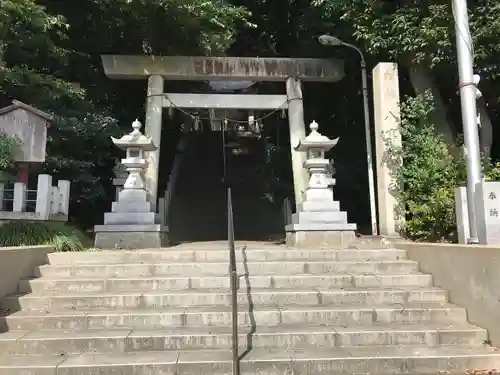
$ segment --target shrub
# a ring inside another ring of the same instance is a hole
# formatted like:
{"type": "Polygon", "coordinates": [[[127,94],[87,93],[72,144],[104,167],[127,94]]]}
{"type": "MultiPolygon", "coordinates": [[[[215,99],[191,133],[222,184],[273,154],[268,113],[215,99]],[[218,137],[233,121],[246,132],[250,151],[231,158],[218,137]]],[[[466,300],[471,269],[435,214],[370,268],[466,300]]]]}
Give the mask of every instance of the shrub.
{"type": "MultiPolygon", "coordinates": [[[[394,175],[397,185],[403,187],[401,192],[397,197],[399,214],[406,219],[401,229],[404,235],[414,240],[435,241],[455,241],[457,237],[456,226],[454,188],[464,185],[466,181],[466,167],[460,143],[456,146],[447,144],[440,135],[435,132],[433,124],[429,121],[429,116],[434,109],[431,95],[427,94],[413,98],[408,96],[401,104],[401,124],[402,146],[396,147],[390,143],[390,134],[386,135],[389,143],[389,160],[404,160],[404,163],[396,166],[394,175]]],[[[497,179],[500,175],[499,163],[493,164],[485,159],[485,174],[488,179],[497,179]]]]}
{"type": "Polygon", "coordinates": [[[56,251],[64,252],[75,251],[80,251],[84,250],[86,241],[85,235],[77,229],[65,223],[59,222],[49,222],[19,221],[15,220],[7,223],[0,227],[0,246],[18,246],[41,245],[51,245],[55,247],[56,251]]]}
{"type": "Polygon", "coordinates": [[[15,159],[14,161],[15,154],[21,145],[21,141],[17,137],[13,137],[8,135],[2,130],[0,130],[0,171],[7,172],[11,170],[14,166],[15,159]]]}

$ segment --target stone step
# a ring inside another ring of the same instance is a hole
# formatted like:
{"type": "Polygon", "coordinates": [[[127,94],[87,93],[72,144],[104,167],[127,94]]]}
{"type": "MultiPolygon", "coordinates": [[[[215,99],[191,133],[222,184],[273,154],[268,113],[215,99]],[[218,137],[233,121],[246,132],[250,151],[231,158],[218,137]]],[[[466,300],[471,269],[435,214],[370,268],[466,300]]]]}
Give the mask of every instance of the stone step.
{"type": "MultiPolygon", "coordinates": [[[[222,276],[228,274],[229,264],[225,262],[202,262],[198,263],[187,262],[185,263],[161,263],[113,264],[61,265],[55,266],[51,265],[39,266],[35,276],[60,277],[128,277],[151,276],[222,276]]],[[[396,261],[370,261],[358,262],[322,261],[318,262],[306,261],[281,261],[237,263],[237,269],[239,274],[264,275],[288,275],[342,273],[363,274],[381,274],[385,273],[400,274],[418,273],[418,262],[403,260],[396,261]]]]}
{"type": "MultiPolygon", "coordinates": [[[[151,329],[69,330],[11,331],[0,334],[0,353],[4,355],[37,354],[53,354],[108,353],[121,353],[159,350],[230,349],[232,345],[231,327],[208,327],[190,327],[151,329]]],[[[295,325],[282,325],[275,327],[239,327],[239,347],[242,352],[253,348],[310,349],[314,348],[369,347],[407,345],[417,345],[433,347],[440,345],[463,345],[480,346],[487,338],[486,330],[467,324],[459,325],[442,325],[432,326],[428,325],[398,326],[366,326],[350,327],[295,325]]]]}
{"type": "MultiPolygon", "coordinates": [[[[238,321],[240,325],[275,326],[282,324],[343,325],[343,326],[360,325],[368,326],[379,324],[466,324],[466,310],[450,304],[442,303],[406,303],[402,304],[368,306],[364,305],[348,305],[344,306],[332,305],[294,305],[280,308],[275,305],[268,306],[260,305],[238,305],[238,321]]],[[[167,327],[214,326],[231,327],[231,308],[227,306],[201,306],[185,308],[174,307],[167,309],[139,309],[70,310],[52,311],[19,311],[3,318],[4,324],[3,330],[73,329],[106,329],[113,328],[144,329],[167,327]]]]}
{"type": "MultiPolygon", "coordinates": [[[[226,244],[226,249],[196,250],[189,248],[179,250],[172,248],[161,250],[140,250],[136,251],[116,250],[109,250],[94,252],[84,252],[52,253],[48,255],[49,263],[53,265],[78,264],[98,264],[171,262],[225,262],[229,261],[229,252],[226,244]]],[[[289,249],[276,246],[266,249],[236,249],[236,257],[238,261],[246,260],[250,262],[277,261],[342,261],[397,260],[407,259],[407,254],[405,250],[389,249],[368,249],[358,250],[354,249],[332,250],[317,250],[289,249]]]]}
{"type": "MultiPolygon", "coordinates": [[[[500,353],[491,347],[454,346],[422,347],[424,346],[365,348],[348,348],[300,350],[290,350],[259,348],[251,350],[240,362],[242,375],[257,374],[334,374],[346,375],[366,373],[381,375],[401,373],[417,373],[427,375],[450,372],[462,373],[469,369],[491,369],[500,367],[500,353]]],[[[231,373],[232,363],[232,353],[226,349],[219,350],[165,351],[140,352],[119,354],[104,353],[100,354],[91,353],[72,356],[34,356],[30,355],[5,357],[0,360],[0,374],[5,375],[108,375],[112,374],[129,375],[140,375],[149,374],[162,375],[181,374],[185,375],[214,374],[222,375],[231,373]]]]}
{"type": "MultiPolygon", "coordinates": [[[[226,276],[220,277],[161,277],[111,278],[107,279],[97,278],[49,278],[45,277],[29,280],[22,280],[19,284],[18,292],[23,293],[36,293],[40,294],[45,292],[72,293],[88,292],[97,293],[112,292],[197,289],[212,288],[230,288],[230,279],[226,276]]],[[[370,275],[356,275],[339,274],[331,275],[255,276],[240,275],[238,287],[242,289],[253,288],[268,288],[272,289],[291,288],[312,288],[325,289],[343,287],[379,287],[432,286],[433,281],[431,275],[419,274],[408,274],[394,275],[390,274],[370,275]]]]}
{"type": "MultiPolygon", "coordinates": [[[[181,306],[214,305],[231,305],[231,293],[226,289],[189,289],[182,291],[163,291],[115,293],[111,294],[95,293],[82,293],[74,295],[51,294],[47,292],[42,295],[31,294],[25,295],[12,295],[5,298],[2,302],[2,307],[12,311],[21,310],[34,310],[45,311],[65,309],[140,308],[168,308],[181,306]]],[[[267,289],[252,288],[251,292],[238,291],[238,303],[248,304],[286,306],[293,304],[311,305],[334,304],[346,305],[353,304],[365,304],[370,305],[413,302],[447,302],[447,292],[439,288],[425,287],[409,287],[394,289],[373,288],[333,289],[329,290],[267,289]]]]}

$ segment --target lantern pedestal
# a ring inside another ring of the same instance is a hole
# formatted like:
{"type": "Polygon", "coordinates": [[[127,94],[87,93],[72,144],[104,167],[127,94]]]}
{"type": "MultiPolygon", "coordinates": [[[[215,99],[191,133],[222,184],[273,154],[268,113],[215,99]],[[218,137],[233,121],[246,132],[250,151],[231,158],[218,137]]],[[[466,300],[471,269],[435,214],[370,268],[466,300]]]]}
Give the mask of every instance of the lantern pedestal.
{"type": "Polygon", "coordinates": [[[148,200],[148,196],[143,178],[143,173],[146,166],[145,152],[157,150],[151,140],[140,133],[141,122],[135,121],[133,125],[134,131],[119,139],[112,138],[113,143],[126,152],[126,157],[121,162],[125,168],[128,175],[123,185],[123,189],[118,194],[117,201],[112,203],[112,212],[104,213],[104,225],[98,225],[94,226],[95,236],[95,247],[111,249],[115,248],[124,249],[159,248],[168,245],[168,228],[160,224],[159,216],[151,210],[151,204],[148,200]]]}
{"type": "Polygon", "coordinates": [[[304,201],[299,207],[299,211],[292,215],[292,223],[286,226],[286,242],[287,246],[303,248],[340,247],[346,246],[355,240],[356,224],[348,223],[346,212],[340,210],[339,202],[334,201],[332,188],[332,177],[329,168],[330,162],[324,157],[324,153],[334,147],[339,139],[331,140],[317,132],[318,124],[314,122],[310,125],[311,133],[294,148],[298,151],[308,152],[308,159],[303,165],[308,171],[310,177],[307,190],[304,194],[304,201]]]}
{"type": "Polygon", "coordinates": [[[95,247],[102,249],[133,249],[156,248],[161,248],[169,245],[168,234],[168,228],[158,224],[143,225],[135,224],[105,225],[96,225],[94,229],[95,231],[95,247]]]}
{"type": "Polygon", "coordinates": [[[315,223],[313,224],[291,224],[286,227],[286,245],[290,247],[301,248],[339,248],[346,247],[354,241],[355,241],[355,234],[356,224],[325,224],[315,223]]]}

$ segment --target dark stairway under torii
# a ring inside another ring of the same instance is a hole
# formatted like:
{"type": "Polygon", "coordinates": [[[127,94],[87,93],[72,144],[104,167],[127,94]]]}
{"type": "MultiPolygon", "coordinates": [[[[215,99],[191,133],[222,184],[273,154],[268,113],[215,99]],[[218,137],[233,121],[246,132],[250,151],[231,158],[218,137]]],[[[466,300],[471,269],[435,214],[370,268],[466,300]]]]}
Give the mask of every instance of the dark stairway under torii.
{"type": "Polygon", "coordinates": [[[258,141],[248,155],[234,155],[230,148],[226,147],[226,160],[224,164],[223,139],[220,130],[214,132],[189,133],[184,156],[179,167],[179,173],[172,197],[169,217],[170,237],[173,242],[215,241],[227,239],[227,211],[226,190],[229,185],[232,191],[235,232],[236,239],[262,241],[273,240],[284,234],[284,226],[281,202],[274,203],[265,198],[266,186],[268,182],[261,170],[262,162],[259,158],[260,149],[258,141]],[[226,170],[226,183],[224,179],[224,170],[226,170]]]}

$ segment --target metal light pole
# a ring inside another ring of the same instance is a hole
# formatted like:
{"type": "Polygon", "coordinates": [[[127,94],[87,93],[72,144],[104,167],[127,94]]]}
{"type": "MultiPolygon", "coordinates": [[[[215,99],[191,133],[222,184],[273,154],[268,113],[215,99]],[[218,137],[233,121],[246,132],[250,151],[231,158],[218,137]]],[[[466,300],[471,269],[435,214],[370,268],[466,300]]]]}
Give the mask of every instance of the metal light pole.
{"type": "Polygon", "coordinates": [[[372,152],[372,137],[370,123],[369,96],[368,95],[368,84],[366,62],[363,52],[356,46],[345,42],[333,36],[324,34],[318,38],[319,43],[326,46],[344,46],[352,49],[356,51],[360,58],[362,81],[362,90],[364,110],[365,136],[367,155],[368,182],[369,186],[369,193],[372,235],[378,235],[378,228],[375,195],[375,189],[372,152]]]}
{"type": "Polygon", "coordinates": [[[472,40],[470,32],[467,5],[466,0],[452,0],[452,6],[455,23],[455,27],[457,50],[457,57],[459,77],[459,88],[460,92],[465,152],[467,171],[467,203],[470,233],[469,243],[479,243],[475,202],[475,192],[476,186],[481,180],[481,164],[477,118],[476,99],[476,87],[478,80],[474,78],[473,69],[473,53],[472,40]]]}

